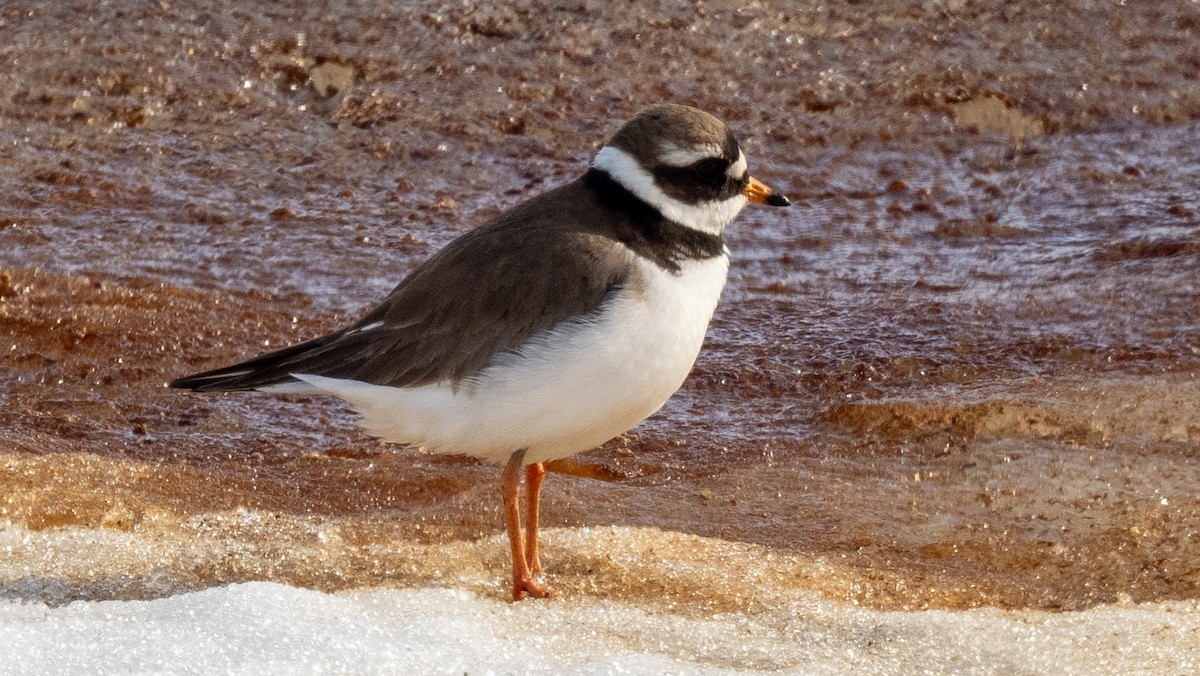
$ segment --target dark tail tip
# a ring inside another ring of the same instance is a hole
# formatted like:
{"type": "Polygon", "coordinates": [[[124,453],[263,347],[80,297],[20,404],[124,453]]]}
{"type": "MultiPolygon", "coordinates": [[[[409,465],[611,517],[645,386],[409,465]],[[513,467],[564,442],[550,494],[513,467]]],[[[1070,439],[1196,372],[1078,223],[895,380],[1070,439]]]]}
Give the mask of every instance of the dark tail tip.
{"type": "Polygon", "coordinates": [[[255,384],[248,382],[245,376],[250,375],[251,371],[244,369],[227,368],[214,371],[195,374],[173,380],[168,383],[169,388],[203,392],[237,391],[254,389],[255,384]]]}
{"type": "Polygon", "coordinates": [[[168,388],[176,389],[193,390],[193,391],[199,386],[195,379],[188,377],[183,377],[170,381],[167,385],[168,388]]]}

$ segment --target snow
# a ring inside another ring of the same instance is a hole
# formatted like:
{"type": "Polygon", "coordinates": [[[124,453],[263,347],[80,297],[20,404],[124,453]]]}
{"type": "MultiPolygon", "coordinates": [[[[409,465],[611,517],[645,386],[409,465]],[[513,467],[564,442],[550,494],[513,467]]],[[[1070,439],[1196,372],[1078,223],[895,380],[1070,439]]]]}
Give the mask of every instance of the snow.
{"type": "Polygon", "coordinates": [[[752,614],[737,613],[695,617],[648,611],[618,602],[576,599],[512,603],[462,590],[441,588],[365,589],[331,594],[270,582],[247,582],[148,600],[120,601],[76,601],[55,608],[39,601],[0,601],[0,641],[6,652],[0,673],[25,675],[74,673],[271,674],[455,674],[786,673],[811,674],[870,673],[979,673],[1148,674],[1193,673],[1200,669],[1200,606],[1195,602],[1100,607],[1073,613],[1001,610],[881,612],[816,598],[752,614]]]}

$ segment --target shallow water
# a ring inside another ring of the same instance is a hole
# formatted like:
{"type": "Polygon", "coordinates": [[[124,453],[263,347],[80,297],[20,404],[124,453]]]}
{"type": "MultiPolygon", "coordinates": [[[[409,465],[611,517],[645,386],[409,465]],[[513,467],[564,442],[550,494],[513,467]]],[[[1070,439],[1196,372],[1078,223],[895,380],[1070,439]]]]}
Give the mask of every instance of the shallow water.
{"type": "Polygon", "coordinates": [[[444,243],[514,202],[578,175],[596,145],[639,108],[664,99],[695,103],[725,118],[741,137],[754,173],[798,202],[791,210],[746,210],[727,234],[735,259],[728,288],[692,377],[659,415],[603,448],[556,465],[546,488],[547,566],[567,596],[699,617],[714,610],[755,616],[771,605],[812,597],[878,610],[975,608],[1078,610],[1116,603],[1193,602],[1200,594],[1200,405],[1200,125],[1199,20],[1193,3],[1106,8],[1104,29],[1084,31],[1087,3],[995,11],[962,4],[877,3],[861,9],[662,4],[651,21],[611,16],[589,3],[518,7],[353,4],[319,16],[301,8],[254,16],[231,1],[202,10],[165,4],[132,22],[119,6],[7,4],[0,14],[0,147],[6,148],[0,209],[0,405],[4,554],[0,559],[0,595],[40,602],[154,598],[241,581],[268,580],[327,591],[377,586],[449,586],[500,597],[506,568],[494,466],[383,446],[358,434],[345,407],[319,397],[197,396],[162,389],[169,378],[317,335],[352,319],[444,243]],[[308,82],[341,76],[329,63],[352,70],[351,89],[323,99],[308,82]],[[613,75],[649,62],[636,79],[613,75]]]}

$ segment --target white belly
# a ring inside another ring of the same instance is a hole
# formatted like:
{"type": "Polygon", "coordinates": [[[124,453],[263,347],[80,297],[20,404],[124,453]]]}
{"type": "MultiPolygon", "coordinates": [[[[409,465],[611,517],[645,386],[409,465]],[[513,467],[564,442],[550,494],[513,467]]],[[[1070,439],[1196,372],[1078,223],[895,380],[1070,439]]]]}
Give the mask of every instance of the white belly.
{"type": "Polygon", "coordinates": [[[728,259],[723,257],[684,263],[678,277],[640,259],[642,284],[628,288],[613,299],[594,322],[573,322],[534,337],[514,354],[503,355],[477,375],[453,388],[447,383],[404,389],[300,374],[296,375],[314,387],[349,400],[363,417],[364,430],[388,441],[409,444],[444,453],[461,453],[503,463],[515,450],[526,449],[526,463],[565,457],[594,447],[624,432],[659,409],[680,386],[694,363],[726,279],[728,259]]]}

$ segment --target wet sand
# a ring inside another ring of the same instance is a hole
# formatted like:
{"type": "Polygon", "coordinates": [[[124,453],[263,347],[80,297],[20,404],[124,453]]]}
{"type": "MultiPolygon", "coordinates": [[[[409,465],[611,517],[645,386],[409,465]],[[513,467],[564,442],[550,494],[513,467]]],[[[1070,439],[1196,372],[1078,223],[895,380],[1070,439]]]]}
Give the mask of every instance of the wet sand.
{"type": "Polygon", "coordinates": [[[650,17],[610,16],[602,4],[434,5],[251,9],[232,3],[139,7],[8,3],[0,13],[0,143],[6,148],[0,205],[0,465],[0,597],[46,601],[151,598],[238,581],[271,580],[322,590],[443,585],[502,595],[506,568],[495,466],[385,446],[360,435],[344,406],[315,396],[195,396],[163,389],[167,379],[315,336],[353,318],[444,243],[511,204],[579,174],[596,145],[639,108],[664,100],[698,104],[737,130],[755,174],[800,202],[788,214],[747,210],[731,229],[732,278],[694,374],[663,412],[621,439],[555,467],[546,487],[547,568],[564,593],[692,614],[762,609],[813,594],[878,609],[1001,607],[1059,610],[1200,598],[1200,169],[1200,10],[1187,2],[1090,8],[1085,3],[993,10],[966,3],[874,3],[810,9],[778,3],[651,5],[650,17]]]}

